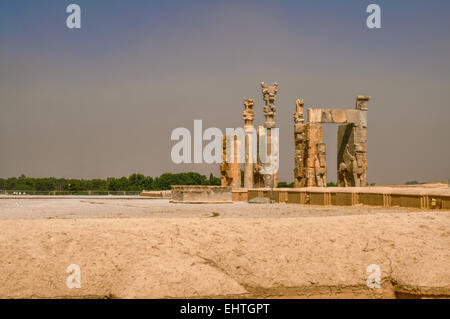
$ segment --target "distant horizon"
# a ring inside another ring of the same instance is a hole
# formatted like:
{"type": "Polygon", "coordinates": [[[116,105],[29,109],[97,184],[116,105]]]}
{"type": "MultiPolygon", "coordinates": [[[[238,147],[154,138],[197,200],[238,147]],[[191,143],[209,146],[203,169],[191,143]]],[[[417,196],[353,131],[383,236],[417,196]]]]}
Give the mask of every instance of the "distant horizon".
{"type": "MultiPolygon", "coordinates": [[[[107,180],[111,178],[119,179],[122,178],[128,178],[135,174],[153,178],[157,178],[165,174],[174,174],[193,173],[201,175],[208,178],[211,173],[215,178],[220,178],[220,174],[216,176],[213,172],[207,173],[202,173],[195,171],[187,171],[183,172],[165,172],[158,175],[148,175],[138,172],[134,172],[128,176],[124,175],[120,176],[111,176],[91,178],[70,177],[52,176],[29,176],[22,174],[16,176],[4,177],[0,176],[0,179],[6,180],[8,179],[19,178],[23,175],[27,178],[38,179],[44,179],[48,178],[72,180],[84,180],[88,181],[96,180],[107,180]]],[[[423,181],[412,178],[407,180],[402,183],[396,184],[375,184],[377,186],[405,185],[428,184],[438,183],[449,184],[450,186],[450,178],[447,180],[439,180],[428,182],[423,181]]],[[[294,181],[294,179],[290,180],[279,180],[279,183],[283,183],[292,184],[294,181]]],[[[327,180],[327,183],[336,183],[336,180],[327,180]]],[[[368,185],[373,184],[372,182],[368,181],[368,185]]]]}

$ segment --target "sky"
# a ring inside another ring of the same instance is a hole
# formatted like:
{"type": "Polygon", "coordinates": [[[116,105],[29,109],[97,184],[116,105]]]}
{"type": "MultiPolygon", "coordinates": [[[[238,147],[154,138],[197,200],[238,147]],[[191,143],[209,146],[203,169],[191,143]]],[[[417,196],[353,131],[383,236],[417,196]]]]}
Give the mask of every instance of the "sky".
{"type": "MultiPolygon", "coordinates": [[[[305,99],[305,107],[354,108],[356,95],[371,95],[368,108],[368,183],[401,184],[413,180],[424,182],[450,180],[450,105],[448,94],[450,87],[450,1],[425,1],[332,0],[300,1],[180,1],[20,0],[2,0],[0,4],[0,178],[22,175],[34,177],[99,178],[127,176],[135,172],[153,176],[168,172],[196,171],[205,174],[220,175],[219,164],[174,164],[169,156],[174,143],[170,138],[172,130],[183,126],[193,131],[194,120],[201,119],[204,127],[232,128],[242,126],[243,98],[255,98],[255,125],[263,125],[263,104],[260,82],[278,83],[276,124],[280,129],[280,181],[293,182],[294,154],[293,115],[297,98],[305,99]],[[81,29],[68,29],[66,8],[71,2],[81,6],[81,29]],[[374,2],[381,7],[381,29],[368,29],[366,7],[374,2]]],[[[337,124],[326,124],[324,128],[324,141],[327,146],[328,181],[336,181],[337,124]]]]}

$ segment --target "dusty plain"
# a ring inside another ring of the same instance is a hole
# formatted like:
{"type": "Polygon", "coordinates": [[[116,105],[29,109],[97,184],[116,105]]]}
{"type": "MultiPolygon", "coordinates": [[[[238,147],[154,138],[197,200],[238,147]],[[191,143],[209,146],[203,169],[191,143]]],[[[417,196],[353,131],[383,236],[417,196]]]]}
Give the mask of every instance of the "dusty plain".
{"type": "Polygon", "coordinates": [[[3,196],[0,200],[0,298],[266,298],[450,298],[450,211],[363,207],[325,207],[290,204],[251,204],[243,202],[228,204],[172,204],[163,199],[100,197],[39,198],[3,196]],[[367,288],[366,281],[369,275],[366,270],[369,264],[378,264],[381,270],[381,288],[367,288]],[[81,270],[81,288],[67,288],[67,267],[71,264],[78,264],[81,270]]]}

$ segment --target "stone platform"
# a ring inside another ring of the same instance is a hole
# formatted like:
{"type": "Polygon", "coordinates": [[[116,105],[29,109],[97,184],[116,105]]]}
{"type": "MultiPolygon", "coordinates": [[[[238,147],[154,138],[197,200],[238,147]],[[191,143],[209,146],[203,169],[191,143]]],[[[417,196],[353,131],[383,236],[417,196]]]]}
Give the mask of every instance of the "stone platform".
{"type": "MultiPolygon", "coordinates": [[[[247,190],[247,201],[259,197],[272,198],[275,202],[282,203],[309,205],[336,206],[349,206],[362,205],[386,207],[403,207],[429,209],[450,209],[450,187],[440,188],[430,188],[402,187],[316,187],[294,188],[278,188],[274,189],[271,195],[271,188],[255,188],[247,190]]],[[[245,198],[245,194],[241,191],[239,198],[245,198]]],[[[238,191],[233,189],[233,194],[238,191]]]]}
{"type": "Polygon", "coordinates": [[[176,186],[172,186],[172,196],[171,203],[189,203],[193,204],[210,203],[232,203],[232,188],[227,186],[210,186],[178,185],[176,186]]]}
{"type": "Polygon", "coordinates": [[[153,198],[171,198],[171,191],[169,190],[165,190],[163,191],[142,191],[139,196],[153,198]]]}

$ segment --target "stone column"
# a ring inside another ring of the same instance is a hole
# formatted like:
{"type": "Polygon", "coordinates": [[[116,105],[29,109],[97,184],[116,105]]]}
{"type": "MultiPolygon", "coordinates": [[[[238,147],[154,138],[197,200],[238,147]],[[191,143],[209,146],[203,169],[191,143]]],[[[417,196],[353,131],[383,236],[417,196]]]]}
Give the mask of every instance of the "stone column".
{"type": "Polygon", "coordinates": [[[255,131],[253,126],[254,114],[253,108],[254,104],[254,99],[244,99],[244,108],[243,117],[244,121],[245,143],[245,153],[244,176],[244,188],[253,188],[254,184],[253,172],[256,161],[255,154],[256,150],[253,149],[253,143],[254,145],[253,136],[255,131]]]}
{"type": "Polygon", "coordinates": [[[304,101],[301,99],[296,99],[296,111],[293,115],[294,121],[294,138],[295,144],[294,167],[294,186],[297,188],[306,186],[305,161],[306,152],[305,149],[305,134],[304,115],[303,111],[304,105],[304,101]]]}
{"type": "Polygon", "coordinates": [[[324,144],[322,141],[322,123],[309,123],[305,125],[305,142],[306,158],[304,164],[306,187],[321,186],[326,185],[326,164],[321,161],[325,153],[324,144]],[[325,175],[325,183],[323,180],[323,175],[325,175]],[[318,172],[325,172],[325,174],[321,174],[318,172]]]}
{"type": "Polygon", "coordinates": [[[355,108],[361,112],[361,121],[354,127],[355,133],[355,147],[356,167],[354,170],[355,186],[363,187],[367,186],[367,167],[368,169],[367,160],[367,106],[371,96],[357,96],[355,108]]]}
{"type": "Polygon", "coordinates": [[[241,185],[241,169],[240,164],[238,160],[238,153],[240,144],[237,136],[233,135],[225,135],[222,142],[223,150],[223,158],[221,166],[221,186],[231,186],[234,188],[239,188],[241,185]],[[228,148],[233,144],[232,150],[228,148]]]}
{"type": "MultiPolygon", "coordinates": [[[[277,93],[278,85],[279,84],[275,83],[271,86],[269,86],[262,81],[261,85],[263,97],[265,103],[264,110],[264,114],[265,118],[264,127],[266,130],[267,154],[275,154],[275,151],[278,147],[278,145],[272,145],[272,129],[275,128],[275,124],[274,117],[276,113],[276,109],[274,105],[275,98],[277,93]]],[[[264,174],[264,187],[278,187],[274,184],[277,182],[277,172],[273,172],[270,174],[264,174]]],[[[274,167],[274,163],[265,163],[265,167],[274,167]]],[[[275,143],[278,144],[276,140],[275,143]]]]}
{"type": "Polygon", "coordinates": [[[228,169],[229,164],[227,163],[226,142],[226,138],[225,134],[222,138],[222,162],[220,166],[221,180],[221,186],[228,186],[229,184],[229,167],[228,169]]]}
{"type": "Polygon", "coordinates": [[[261,147],[261,142],[259,141],[265,141],[266,139],[265,130],[263,126],[259,125],[256,133],[257,142],[256,146],[257,150],[256,155],[257,153],[257,157],[256,164],[253,165],[253,187],[257,188],[261,188],[264,187],[264,176],[262,173],[262,168],[263,164],[261,162],[260,158],[260,154],[266,150],[261,150],[260,145],[261,147]]]}

